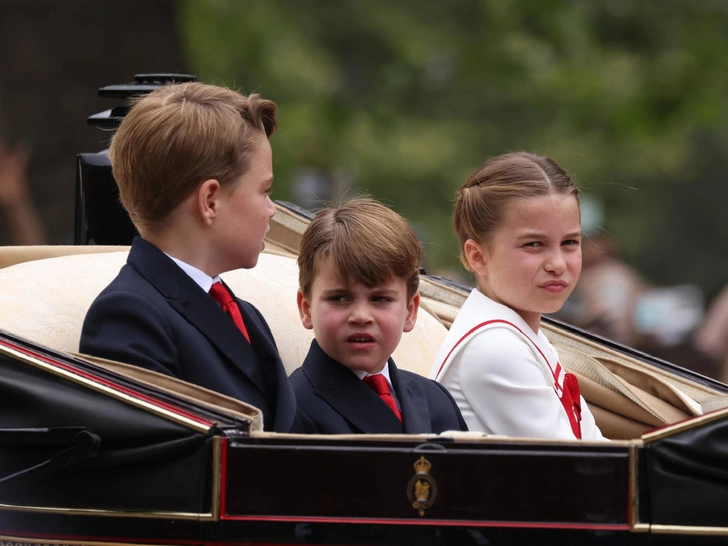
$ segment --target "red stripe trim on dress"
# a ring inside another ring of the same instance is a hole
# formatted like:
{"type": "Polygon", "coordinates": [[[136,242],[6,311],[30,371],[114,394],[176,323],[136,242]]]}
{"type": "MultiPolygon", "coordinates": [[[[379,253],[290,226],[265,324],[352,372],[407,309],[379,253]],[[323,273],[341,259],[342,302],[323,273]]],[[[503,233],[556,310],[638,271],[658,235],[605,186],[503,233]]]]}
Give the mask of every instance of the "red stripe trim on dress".
{"type": "Polygon", "coordinates": [[[508,325],[512,327],[522,334],[537,350],[547,364],[548,367],[554,378],[555,385],[558,385],[558,373],[560,370],[560,365],[557,361],[557,371],[555,373],[548,360],[540,349],[536,344],[524,331],[514,324],[508,321],[501,319],[495,319],[486,321],[477,325],[461,337],[449,352],[437,372],[436,379],[440,374],[445,364],[449,359],[455,349],[469,336],[477,330],[488,325],[496,323],[500,323],[508,325]]]}
{"type": "MultiPolygon", "coordinates": [[[[554,379],[554,389],[567,415],[572,431],[577,439],[581,439],[580,416],[577,416],[573,408],[568,408],[564,398],[564,387],[558,384],[558,376],[562,370],[561,364],[557,361],[556,370],[554,371],[545,355],[538,346],[524,331],[514,324],[508,321],[501,319],[494,319],[477,325],[460,338],[450,351],[440,367],[436,375],[436,379],[440,374],[445,364],[449,359],[455,349],[470,335],[477,330],[485,326],[496,323],[500,323],[508,325],[520,332],[536,349],[546,363],[554,379]]],[[[572,400],[572,404],[579,403],[572,400]]],[[[571,391],[569,395],[571,398],[571,391]]]]}

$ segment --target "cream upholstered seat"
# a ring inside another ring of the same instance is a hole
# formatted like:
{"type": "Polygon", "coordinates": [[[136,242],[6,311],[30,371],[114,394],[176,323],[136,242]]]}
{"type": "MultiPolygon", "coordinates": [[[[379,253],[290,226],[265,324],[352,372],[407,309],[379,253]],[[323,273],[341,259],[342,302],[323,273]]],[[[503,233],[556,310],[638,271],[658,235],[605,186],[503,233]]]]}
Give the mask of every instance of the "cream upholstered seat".
{"type": "MultiPolygon", "coordinates": [[[[126,260],[128,250],[120,251],[115,247],[0,247],[0,329],[48,347],[66,352],[78,352],[81,328],[87,309],[98,294],[116,275],[126,260]]],[[[583,393],[603,433],[609,438],[636,438],[648,429],[726,406],[726,397],[717,391],[655,368],[546,323],[544,332],[559,349],[563,364],[579,377],[583,393]]],[[[297,267],[293,257],[264,253],[254,269],[227,272],[222,276],[237,295],[257,306],[266,318],[276,339],[282,359],[289,373],[301,364],[312,338],[312,332],[301,327],[296,305],[297,267]]],[[[415,329],[404,336],[394,356],[399,367],[427,376],[447,330],[440,321],[451,322],[466,295],[424,277],[421,288],[423,299],[440,319],[421,309],[415,329]]],[[[128,367],[115,368],[122,373],[139,374],[128,367]]],[[[140,378],[145,380],[155,375],[150,372],[140,378]]],[[[151,381],[159,386],[158,376],[151,381]]],[[[233,400],[227,404],[242,404],[233,400]]]]}
{"type": "Polygon", "coordinates": [[[127,252],[115,252],[105,254],[73,255],[25,262],[0,269],[0,329],[57,350],[68,352],[78,352],[81,327],[86,311],[96,296],[114,277],[125,262],[127,252]]]}
{"type": "MultiPolygon", "coordinates": [[[[48,347],[66,352],[78,352],[82,324],[87,310],[95,298],[116,275],[126,260],[127,250],[94,254],[76,254],[19,263],[0,269],[0,329],[48,347]]],[[[263,253],[255,269],[230,271],[221,276],[238,296],[253,303],[258,308],[269,323],[288,373],[300,365],[307,352],[313,335],[301,325],[296,304],[298,272],[295,260],[289,257],[263,253]]],[[[427,376],[432,362],[446,334],[446,329],[437,319],[421,309],[415,330],[404,335],[394,357],[399,367],[427,376]]]]}

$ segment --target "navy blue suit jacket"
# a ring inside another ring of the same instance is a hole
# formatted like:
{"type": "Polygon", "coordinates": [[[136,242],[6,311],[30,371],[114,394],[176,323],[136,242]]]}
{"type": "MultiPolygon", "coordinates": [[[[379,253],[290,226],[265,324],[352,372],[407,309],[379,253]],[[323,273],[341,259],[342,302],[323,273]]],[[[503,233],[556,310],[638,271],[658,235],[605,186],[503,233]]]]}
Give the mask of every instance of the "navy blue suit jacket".
{"type": "Polygon", "coordinates": [[[80,346],[81,352],[135,365],[178,378],[238,399],[255,406],[263,411],[264,429],[280,432],[302,431],[296,416],[296,401],[270,329],[259,311],[249,303],[236,298],[250,337],[250,344],[221,307],[166,255],[150,243],[136,237],[133,243],[126,264],[108,287],[104,289],[89,308],[83,325],[80,346]]]}
{"type": "Polygon", "coordinates": [[[413,373],[398,369],[390,357],[389,362],[390,378],[400,406],[403,422],[399,421],[392,411],[369,386],[362,381],[350,370],[327,355],[314,339],[302,366],[293,372],[290,378],[301,412],[312,421],[318,432],[324,434],[374,433],[438,433],[448,430],[468,430],[457,404],[448,391],[439,383],[413,373]]]}

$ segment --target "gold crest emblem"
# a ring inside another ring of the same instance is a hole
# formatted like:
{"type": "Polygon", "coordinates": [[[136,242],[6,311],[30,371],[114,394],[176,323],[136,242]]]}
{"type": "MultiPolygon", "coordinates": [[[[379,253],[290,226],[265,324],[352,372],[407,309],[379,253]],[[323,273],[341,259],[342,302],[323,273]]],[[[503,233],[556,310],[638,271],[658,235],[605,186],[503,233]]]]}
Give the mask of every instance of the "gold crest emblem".
{"type": "Polygon", "coordinates": [[[430,507],[434,503],[437,493],[437,486],[435,482],[429,474],[431,463],[422,455],[414,464],[416,473],[409,481],[407,488],[407,494],[413,508],[417,510],[420,516],[424,515],[426,509],[430,507]]]}

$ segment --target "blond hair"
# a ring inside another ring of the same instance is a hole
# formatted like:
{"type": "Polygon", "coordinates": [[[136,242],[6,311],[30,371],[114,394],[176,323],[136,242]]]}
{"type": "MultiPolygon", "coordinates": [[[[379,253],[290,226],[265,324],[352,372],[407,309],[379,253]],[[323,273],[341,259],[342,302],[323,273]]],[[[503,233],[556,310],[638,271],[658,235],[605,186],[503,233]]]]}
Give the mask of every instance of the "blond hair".
{"type": "Polygon", "coordinates": [[[193,191],[204,180],[217,179],[223,187],[229,185],[246,172],[256,143],[260,137],[270,137],[277,128],[277,108],[274,102],[262,99],[258,94],[246,96],[226,88],[194,82],[167,85],[135,100],[112,140],[109,152],[113,175],[118,185],[121,201],[139,230],[154,230],[163,225],[170,215],[193,191]]]}
{"type": "Polygon", "coordinates": [[[514,152],[495,157],[487,161],[473,173],[458,192],[453,219],[460,246],[460,259],[466,269],[471,270],[464,252],[465,241],[471,239],[479,243],[488,242],[492,234],[502,222],[507,205],[513,200],[552,194],[573,195],[578,200],[579,191],[569,176],[550,158],[526,152],[514,152]]]}
{"type": "Polygon", "coordinates": [[[299,275],[299,287],[304,295],[308,297],[322,260],[331,258],[336,275],[345,282],[358,282],[370,288],[397,278],[404,279],[407,284],[408,302],[417,291],[419,283],[419,271],[422,255],[421,243],[406,220],[389,208],[370,198],[358,197],[332,208],[326,208],[319,212],[303,234],[298,257],[299,275]]]}

